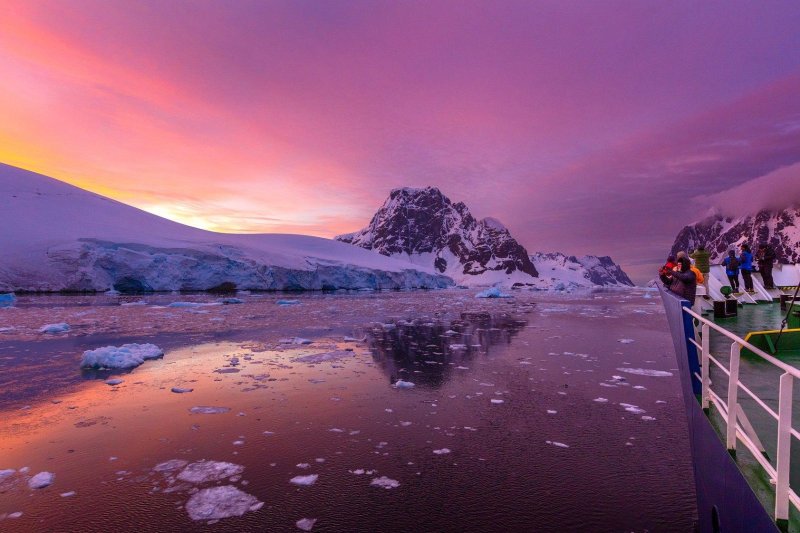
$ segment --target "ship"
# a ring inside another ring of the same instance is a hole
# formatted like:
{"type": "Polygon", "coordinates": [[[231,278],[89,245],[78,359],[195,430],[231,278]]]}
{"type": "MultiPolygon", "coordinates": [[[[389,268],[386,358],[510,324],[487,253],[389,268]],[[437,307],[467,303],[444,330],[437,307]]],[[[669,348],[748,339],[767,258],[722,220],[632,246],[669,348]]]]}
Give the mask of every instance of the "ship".
{"type": "Polygon", "coordinates": [[[800,420],[800,385],[794,384],[800,377],[800,264],[776,265],[774,272],[775,288],[767,288],[758,274],[753,275],[753,291],[733,292],[722,267],[711,267],[707,290],[701,285],[694,305],[658,284],[674,345],[688,424],[697,502],[697,530],[702,533],[800,531],[800,501],[796,489],[800,484],[800,443],[800,433],[794,428],[793,419],[800,420]]]}

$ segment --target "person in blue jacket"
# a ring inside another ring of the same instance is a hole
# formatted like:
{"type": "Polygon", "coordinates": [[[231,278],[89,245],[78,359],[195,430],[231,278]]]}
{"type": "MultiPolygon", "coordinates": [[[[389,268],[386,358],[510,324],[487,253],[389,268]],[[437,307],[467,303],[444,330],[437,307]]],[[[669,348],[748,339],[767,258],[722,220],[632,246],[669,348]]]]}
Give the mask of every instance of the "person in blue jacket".
{"type": "Polygon", "coordinates": [[[747,292],[754,292],[752,279],[753,263],[753,255],[748,244],[745,243],[741,245],[742,252],[739,258],[740,269],[744,283],[744,287],[747,292]]]}
{"type": "Polygon", "coordinates": [[[725,258],[722,263],[725,267],[727,276],[733,292],[739,292],[739,262],[735,255],[735,250],[729,250],[728,257],[725,258]]]}

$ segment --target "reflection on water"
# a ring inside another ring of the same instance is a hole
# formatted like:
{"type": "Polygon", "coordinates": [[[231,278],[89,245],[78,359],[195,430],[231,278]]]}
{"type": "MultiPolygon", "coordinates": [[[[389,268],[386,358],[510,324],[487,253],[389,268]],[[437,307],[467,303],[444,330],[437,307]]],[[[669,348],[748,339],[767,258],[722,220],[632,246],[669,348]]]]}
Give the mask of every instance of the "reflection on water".
{"type": "Polygon", "coordinates": [[[375,361],[393,383],[400,379],[424,386],[435,388],[447,382],[451,373],[469,370],[477,357],[489,355],[492,345],[507,345],[528,324],[527,320],[506,314],[493,315],[487,312],[461,313],[461,318],[446,322],[424,318],[407,321],[401,320],[394,322],[373,325],[367,332],[367,343],[375,361]]]}

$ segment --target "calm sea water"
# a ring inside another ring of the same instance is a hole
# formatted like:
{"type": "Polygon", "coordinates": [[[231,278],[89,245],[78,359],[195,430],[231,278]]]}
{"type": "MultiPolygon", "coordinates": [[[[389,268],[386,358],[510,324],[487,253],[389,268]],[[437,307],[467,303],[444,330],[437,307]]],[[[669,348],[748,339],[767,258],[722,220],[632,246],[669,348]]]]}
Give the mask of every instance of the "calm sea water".
{"type": "Polygon", "coordinates": [[[244,305],[163,308],[174,300],[214,303],[210,296],[156,296],[142,298],[147,305],[122,306],[106,297],[21,297],[18,308],[0,313],[0,340],[0,470],[30,468],[0,481],[0,528],[4,531],[298,531],[296,521],[315,518],[314,531],[692,531],[695,511],[691,463],[674,355],[658,299],[643,291],[559,295],[517,292],[514,299],[476,300],[470,291],[290,296],[300,303],[282,306],[275,295],[243,295],[244,305]],[[83,350],[126,342],[155,342],[167,355],[122,374],[83,372],[77,367],[83,350]],[[187,505],[200,491],[230,485],[264,506],[215,522],[192,520],[187,505]],[[180,469],[156,471],[155,466],[175,459],[187,462],[214,461],[233,464],[234,474],[200,482],[181,481],[180,469]],[[72,332],[58,336],[39,335],[37,326],[62,320],[72,324],[72,332]],[[42,470],[55,473],[55,483],[43,489],[29,489],[27,479],[42,470]],[[318,476],[311,486],[290,483],[296,476],[318,476]],[[300,358],[332,353],[333,360],[315,363],[300,358]],[[223,407],[218,414],[197,414],[192,407],[223,407]],[[398,380],[414,383],[413,389],[393,386],[398,380]],[[192,388],[190,393],[172,393],[171,387],[192,388]],[[117,386],[104,383],[108,377],[124,380],[117,386]],[[311,344],[288,344],[297,336],[311,344]]]}

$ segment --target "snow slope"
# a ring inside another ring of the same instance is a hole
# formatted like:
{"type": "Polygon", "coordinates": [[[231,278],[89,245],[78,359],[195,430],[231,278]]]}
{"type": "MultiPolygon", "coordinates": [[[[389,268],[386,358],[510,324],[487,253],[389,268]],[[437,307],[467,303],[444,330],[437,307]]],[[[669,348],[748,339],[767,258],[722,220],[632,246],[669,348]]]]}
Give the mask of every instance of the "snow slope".
{"type": "Polygon", "coordinates": [[[562,253],[545,253],[539,252],[529,256],[539,272],[540,281],[548,283],[554,288],[560,288],[564,289],[601,286],[612,287],[625,287],[634,285],[625,272],[607,256],[600,257],[588,255],[579,258],[575,256],[568,256],[562,253]]]}
{"type": "Polygon", "coordinates": [[[749,243],[754,252],[759,242],[769,242],[773,247],[780,263],[789,264],[800,263],[800,206],[776,211],[764,210],[734,218],[715,215],[683,228],[676,238],[671,251],[673,255],[682,250],[690,250],[703,243],[712,256],[712,263],[719,263],[727,254],[727,250],[734,247],[738,250],[742,243],[749,243]]]}
{"type": "Polygon", "coordinates": [[[271,234],[249,235],[219,234],[182,225],[39,174],[0,164],[0,248],[0,291],[29,290],[41,291],[130,289],[163,290],[206,290],[224,283],[233,283],[237,288],[258,290],[360,288],[390,289],[423,287],[434,288],[449,286],[452,281],[428,268],[417,267],[332,240],[300,235],[271,234]]]}

